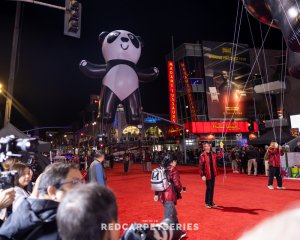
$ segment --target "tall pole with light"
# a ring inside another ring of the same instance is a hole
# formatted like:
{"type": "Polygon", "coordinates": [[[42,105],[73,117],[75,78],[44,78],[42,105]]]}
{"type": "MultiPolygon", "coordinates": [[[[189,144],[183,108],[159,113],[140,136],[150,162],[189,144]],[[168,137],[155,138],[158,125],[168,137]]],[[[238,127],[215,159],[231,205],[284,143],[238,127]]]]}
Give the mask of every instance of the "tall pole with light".
{"type": "Polygon", "coordinates": [[[73,37],[80,38],[81,28],[81,4],[76,0],[65,0],[65,6],[59,6],[38,1],[34,0],[17,0],[16,7],[16,11],[13,36],[11,56],[9,76],[8,81],[7,88],[6,105],[5,109],[4,126],[10,122],[11,118],[11,113],[13,101],[14,81],[15,83],[16,66],[18,50],[19,41],[21,12],[22,2],[30,3],[44,6],[61,10],[65,12],[64,30],[64,34],[73,37]]]}
{"type": "Polygon", "coordinates": [[[18,45],[20,28],[20,24],[21,2],[17,2],[14,29],[13,39],[12,46],[11,56],[10,67],[8,83],[7,88],[7,93],[5,111],[4,122],[4,126],[5,126],[10,122],[12,105],[13,95],[14,84],[16,69],[16,61],[18,49],[18,45]]]}

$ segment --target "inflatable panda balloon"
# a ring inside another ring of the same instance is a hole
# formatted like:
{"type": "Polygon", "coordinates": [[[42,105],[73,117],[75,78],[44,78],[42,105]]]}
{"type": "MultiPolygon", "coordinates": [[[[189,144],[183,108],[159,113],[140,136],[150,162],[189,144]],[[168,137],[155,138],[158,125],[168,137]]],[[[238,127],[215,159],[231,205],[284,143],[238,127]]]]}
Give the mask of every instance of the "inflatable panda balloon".
{"type": "Polygon", "coordinates": [[[124,108],[127,124],[134,125],[141,123],[141,102],[139,90],[139,82],[149,82],[157,78],[159,71],[155,67],[147,69],[138,69],[136,65],[141,55],[142,43],[141,38],[127,31],[123,30],[116,30],[112,32],[102,32],[99,36],[99,40],[102,47],[102,53],[106,64],[102,65],[94,64],[84,60],[81,61],[79,67],[82,72],[88,77],[98,79],[102,79],[102,86],[100,96],[100,117],[104,123],[111,123],[114,121],[115,113],[119,104],[122,104],[124,108]]]}

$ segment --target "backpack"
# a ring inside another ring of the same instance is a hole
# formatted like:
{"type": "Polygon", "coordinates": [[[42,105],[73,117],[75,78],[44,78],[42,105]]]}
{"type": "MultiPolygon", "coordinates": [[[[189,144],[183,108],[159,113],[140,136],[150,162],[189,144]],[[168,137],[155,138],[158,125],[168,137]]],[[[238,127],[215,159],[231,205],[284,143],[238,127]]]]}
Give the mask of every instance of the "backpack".
{"type": "Polygon", "coordinates": [[[164,191],[170,186],[170,182],[168,180],[166,172],[164,168],[162,167],[160,167],[153,170],[151,176],[151,187],[152,191],[153,191],[157,192],[164,191]]]}

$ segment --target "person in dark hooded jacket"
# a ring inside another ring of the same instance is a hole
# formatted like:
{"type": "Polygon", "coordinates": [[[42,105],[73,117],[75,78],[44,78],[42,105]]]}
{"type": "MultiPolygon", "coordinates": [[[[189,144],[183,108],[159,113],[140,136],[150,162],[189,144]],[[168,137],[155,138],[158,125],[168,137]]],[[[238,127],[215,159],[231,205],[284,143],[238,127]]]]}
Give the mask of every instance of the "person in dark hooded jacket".
{"type": "Polygon", "coordinates": [[[72,189],[76,185],[82,181],[82,177],[80,172],[76,165],[61,163],[55,163],[47,167],[41,177],[38,188],[38,198],[32,197],[25,198],[20,204],[18,208],[3,224],[0,229],[0,239],[3,240],[9,239],[20,240],[60,240],[59,236],[57,232],[56,216],[58,205],[65,193],[72,189]]]}

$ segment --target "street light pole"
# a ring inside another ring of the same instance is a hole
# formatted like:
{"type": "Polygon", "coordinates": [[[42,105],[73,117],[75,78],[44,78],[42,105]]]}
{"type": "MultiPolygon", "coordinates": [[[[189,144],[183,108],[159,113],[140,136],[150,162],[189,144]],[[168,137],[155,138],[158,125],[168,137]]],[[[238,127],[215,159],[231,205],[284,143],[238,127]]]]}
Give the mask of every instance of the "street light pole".
{"type": "Polygon", "coordinates": [[[16,11],[14,29],[11,57],[10,65],[10,69],[8,82],[6,102],[5,113],[4,122],[4,126],[5,126],[10,122],[12,106],[13,96],[14,85],[16,69],[16,61],[18,49],[18,44],[20,28],[20,16],[22,3],[21,2],[17,2],[16,7],[16,11]]]}
{"type": "Polygon", "coordinates": [[[16,62],[17,58],[20,28],[20,21],[22,2],[30,3],[48,7],[51,8],[58,9],[66,12],[69,11],[66,6],[64,7],[38,1],[34,0],[12,0],[17,2],[16,5],[16,11],[14,29],[12,47],[11,55],[10,68],[8,83],[7,92],[6,102],[5,113],[4,122],[4,126],[8,124],[10,121],[11,117],[11,113],[13,101],[13,97],[14,85],[16,69],[16,62]]]}

